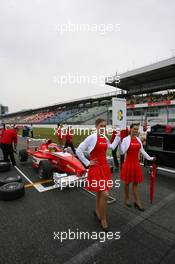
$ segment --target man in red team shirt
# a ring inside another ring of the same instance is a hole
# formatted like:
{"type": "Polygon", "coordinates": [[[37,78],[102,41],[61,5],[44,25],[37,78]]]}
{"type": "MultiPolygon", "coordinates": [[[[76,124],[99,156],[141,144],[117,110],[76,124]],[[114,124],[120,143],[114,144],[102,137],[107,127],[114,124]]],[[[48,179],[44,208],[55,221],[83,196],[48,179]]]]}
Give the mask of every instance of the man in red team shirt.
{"type": "Polygon", "coordinates": [[[64,140],[63,135],[63,129],[62,131],[63,127],[63,124],[58,123],[57,126],[57,131],[58,145],[63,146],[63,138],[64,140]]]}
{"type": "Polygon", "coordinates": [[[4,159],[4,161],[9,161],[8,157],[10,156],[10,160],[11,160],[13,166],[16,166],[16,163],[14,155],[14,148],[16,151],[17,143],[17,133],[15,129],[16,128],[9,126],[11,127],[7,127],[3,132],[1,138],[1,148],[3,153],[4,159]],[[13,149],[13,145],[14,143],[14,147],[13,149]]]}

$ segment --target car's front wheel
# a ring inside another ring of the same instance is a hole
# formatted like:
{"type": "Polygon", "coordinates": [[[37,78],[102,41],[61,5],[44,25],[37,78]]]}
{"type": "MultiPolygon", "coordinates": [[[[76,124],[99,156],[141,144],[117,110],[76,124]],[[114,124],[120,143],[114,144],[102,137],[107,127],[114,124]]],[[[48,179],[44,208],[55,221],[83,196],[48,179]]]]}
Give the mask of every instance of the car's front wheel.
{"type": "Polygon", "coordinates": [[[28,152],[24,149],[23,149],[19,151],[19,160],[22,162],[24,162],[28,160],[28,152]]]}
{"type": "Polygon", "coordinates": [[[42,178],[51,178],[53,175],[53,169],[51,163],[47,160],[42,160],[41,162],[40,160],[39,167],[39,177],[42,178]]]}

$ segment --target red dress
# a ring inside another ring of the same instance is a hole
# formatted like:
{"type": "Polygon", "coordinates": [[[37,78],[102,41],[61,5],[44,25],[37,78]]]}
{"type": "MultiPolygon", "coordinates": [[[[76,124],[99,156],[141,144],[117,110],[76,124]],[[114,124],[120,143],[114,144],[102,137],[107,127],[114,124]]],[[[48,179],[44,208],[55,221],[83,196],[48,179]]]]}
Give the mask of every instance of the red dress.
{"type": "Polygon", "coordinates": [[[92,191],[97,192],[109,190],[112,184],[111,185],[112,174],[109,167],[108,162],[107,164],[106,154],[108,146],[107,141],[105,138],[98,136],[97,137],[97,142],[95,147],[90,154],[90,161],[96,159],[98,162],[99,163],[89,167],[87,180],[86,183],[86,189],[92,191]]]}
{"type": "Polygon", "coordinates": [[[142,170],[141,166],[139,162],[139,158],[138,157],[141,146],[139,142],[136,137],[131,137],[131,141],[129,149],[128,149],[126,158],[123,164],[122,163],[122,167],[120,175],[121,180],[125,181],[127,184],[131,182],[134,183],[140,183],[143,181],[143,177],[142,170]]]}

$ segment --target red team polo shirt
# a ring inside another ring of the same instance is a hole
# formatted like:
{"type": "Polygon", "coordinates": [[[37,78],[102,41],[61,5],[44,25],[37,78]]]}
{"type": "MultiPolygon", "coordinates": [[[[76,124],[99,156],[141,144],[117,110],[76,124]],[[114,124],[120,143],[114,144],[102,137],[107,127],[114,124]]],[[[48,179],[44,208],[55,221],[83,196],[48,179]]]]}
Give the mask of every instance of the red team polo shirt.
{"type": "Polygon", "coordinates": [[[4,144],[9,144],[9,145],[13,143],[13,141],[16,145],[17,141],[17,134],[16,130],[12,129],[6,129],[2,132],[1,139],[1,143],[4,144]]]}
{"type": "Polygon", "coordinates": [[[70,129],[68,129],[66,135],[66,142],[68,143],[72,143],[72,130],[70,129]]]}

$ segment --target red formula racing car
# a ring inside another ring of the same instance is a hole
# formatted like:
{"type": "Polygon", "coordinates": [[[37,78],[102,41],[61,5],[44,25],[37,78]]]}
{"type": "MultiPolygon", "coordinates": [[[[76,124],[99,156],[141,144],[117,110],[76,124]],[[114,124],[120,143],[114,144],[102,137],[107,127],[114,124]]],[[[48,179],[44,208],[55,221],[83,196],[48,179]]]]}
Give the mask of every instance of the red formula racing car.
{"type": "Polygon", "coordinates": [[[40,178],[47,178],[52,177],[53,173],[54,172],[58,172],[77,175],[78,176],[82,176],[86,173],[86,169],[85,168],[79,160],[72,154],[64,151],[55,144],[50,141],[52,140],[42,140],[41,144],[41,140],[33,139],[28,139],[27,142],[27,149],[23,149],[19,151],[19,158],[21,162],[23,162],[27,161],[30,156],[32,160],[32,165],[34,168],[38,168],[40,178]],[[35,147],[31,145],[33,144],[30,143],[35,143],[35,147]],[[40,144],[36,147],[36,142],[40,144]]]}

